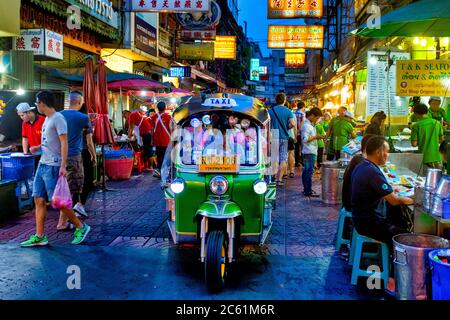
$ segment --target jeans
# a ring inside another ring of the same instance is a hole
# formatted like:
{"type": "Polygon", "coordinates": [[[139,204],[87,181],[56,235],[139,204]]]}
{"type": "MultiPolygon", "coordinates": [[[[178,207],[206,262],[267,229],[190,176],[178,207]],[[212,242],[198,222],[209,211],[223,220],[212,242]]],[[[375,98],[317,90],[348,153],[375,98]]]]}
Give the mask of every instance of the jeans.
{"type": "Polygon", "coordinates": [[[304,166],[302,176],[302,181],[304,189],[304,193],[309,196],[312,192],[312,179],[314,171],[315,163],[317,159],[317,156],[313,154],[303,154],[303,161],[304,166]]]}

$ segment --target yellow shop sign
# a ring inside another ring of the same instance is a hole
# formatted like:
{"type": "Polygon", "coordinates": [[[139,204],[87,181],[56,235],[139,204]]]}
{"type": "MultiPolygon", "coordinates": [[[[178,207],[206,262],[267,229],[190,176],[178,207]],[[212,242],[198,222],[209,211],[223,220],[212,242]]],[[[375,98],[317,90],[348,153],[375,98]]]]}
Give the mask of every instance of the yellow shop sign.
{"type": "Polygon", "coordinates": [[[397,96],[450,96],[449,88],[450,86],[450,61],[444,60],[400,60],[396,62],[397,64],[397,76],[396,82],[397,96]]]}

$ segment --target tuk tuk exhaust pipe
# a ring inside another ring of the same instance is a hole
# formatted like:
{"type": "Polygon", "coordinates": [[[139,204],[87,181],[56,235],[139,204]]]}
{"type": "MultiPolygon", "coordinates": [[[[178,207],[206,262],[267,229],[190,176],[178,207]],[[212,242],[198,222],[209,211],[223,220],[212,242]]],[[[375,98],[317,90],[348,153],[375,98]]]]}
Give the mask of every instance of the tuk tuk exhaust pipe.
{"type": "Polygon", "coordinates": [[[233,252],[235,232],[235,219],[233,218],[229,219],[227,219],[227,231],[229,239],[228,244],[228,262],[231,263],[233,262],[233,252]]]}
{"type": "Polygon", "coordinates": [[[206,256],[206,238],[208,222],[208,218],[204,216],[203,215],[201,222],[200,234],[201,242],[201,262],[205,262],[206,256]]]}

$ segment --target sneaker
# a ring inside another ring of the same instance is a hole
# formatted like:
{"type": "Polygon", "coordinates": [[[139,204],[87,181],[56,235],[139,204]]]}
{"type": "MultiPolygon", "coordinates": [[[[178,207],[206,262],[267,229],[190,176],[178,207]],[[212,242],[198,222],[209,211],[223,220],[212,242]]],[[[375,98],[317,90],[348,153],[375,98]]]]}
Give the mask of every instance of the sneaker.
{"type": "Polygon", "coordinates": [[[21,243],[21,247],[25,247],[42,246],[48,245],[48,238],[47,236],[39,237],[35,235],[31,235],[33,236],[30,236],[29,240],[27,240],[21,243]]]}
{"type": "Polygon", "coordinates": [[[82,204],[77,203],[73,208],[74,211],[79,214],[87,218],[88,216],[88,215],[84,208],[82,204]]]}
{"type": "Polygon", "coordinates": [[[160,178],[161,176],[160,172],[158,171],[160,170],[155,169],[154,172],[153,177],[155,177],[160,178]]]}
{"type": "Polygon", "coordinates": [[[85,239],[88,233],[90,232],[91,228],[89,225],[85,224],[84,224],[83,228],[79,229],[76,229],[74,233],[74,239],[72,242],[72,244],[77,245],[82,243],[85,239]]]}

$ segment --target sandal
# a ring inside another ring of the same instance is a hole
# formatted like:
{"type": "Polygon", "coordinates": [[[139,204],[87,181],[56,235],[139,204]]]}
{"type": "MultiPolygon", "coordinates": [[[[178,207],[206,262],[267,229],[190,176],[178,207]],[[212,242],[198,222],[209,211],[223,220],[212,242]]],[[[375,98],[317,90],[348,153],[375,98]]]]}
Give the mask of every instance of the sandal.
{"type": "Polygon", "coordinates": [[[278,181],[277,180],[276,185],[280,187],[284,186],[284,182],[282,181],[278,181]]]}
{"type": "Polygon", "coordinates": [[[295,174],[294,173],[290,173],[289,177],[292,178],[296,177],[295,176],[295,174]]]}

